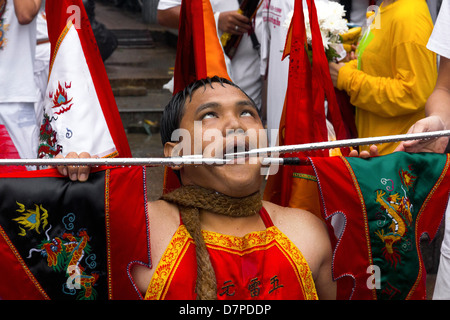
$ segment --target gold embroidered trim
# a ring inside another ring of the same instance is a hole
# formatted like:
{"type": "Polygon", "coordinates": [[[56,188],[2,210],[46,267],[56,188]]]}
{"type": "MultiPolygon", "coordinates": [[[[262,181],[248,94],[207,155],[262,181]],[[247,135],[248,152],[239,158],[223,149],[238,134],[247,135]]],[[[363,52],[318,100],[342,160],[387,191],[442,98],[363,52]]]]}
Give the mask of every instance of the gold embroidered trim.
{"type": "Polygon", "coordinates": [[[112,283],[111,260],[111,249],[110,226],[110,169],[105,170],[105,195],[104,199],[105,203],[105,219],[106,227],[105,225],[106,233],[106,241],[107,247],[106,249],[107,253],[107,273],[108,291],[108,295],[109,299],[113,299],[112,290],[112,283]]]}
{"type": "Polygon", "coordinates": [[[187,244],[194,241],[186,229],[184,225],[180,225],[166,250],[165,251],[153,275],[147,290],[145,297],[146,300],[159,300],[164,299],[171,282],[178,268],[179,264],[182,260],[189,246],[187,244]]]}
{"type": "Polygon", "coordinates": [[[313,175],[309,175],[307,174],[294,172],[293,174],[293,178],[297,178],[304,179],[312,181],[317,182],[317,177],[313,175]]]}
{"type": "Polygon", "coordinates": [[[56,43],[54,53],[52,59],[50,63],[49,70],[49,74],[48,79],[49,79],[51,74],[54,62],[60,47],[63,41],[70,29],[73,25],[73,23],[69,20],[67,23],[66,27],[63,30],[61,34],[56,43]]]}

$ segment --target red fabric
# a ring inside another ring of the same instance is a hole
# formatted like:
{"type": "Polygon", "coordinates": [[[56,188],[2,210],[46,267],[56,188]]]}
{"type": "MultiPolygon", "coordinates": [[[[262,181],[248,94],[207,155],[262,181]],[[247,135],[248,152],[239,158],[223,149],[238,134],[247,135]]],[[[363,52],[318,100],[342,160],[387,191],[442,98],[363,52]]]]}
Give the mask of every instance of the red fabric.
{"type": "MultiPolygon", "coordinates": [[[[20,158],[19,154],[4,125],[0,125],[0,159],[18,159],[20,158]]],[[[3,173],[21,171],[25,171],[25,168],[21,166],[0,166],[0,174],[3,173]]]]}
{"type": "MultiPolygon", "coordinates": [[[[333,124],[337,140],[349,138],[348,132],[344,124],[337,100],[334,88],[330,77],[328,64],[323,45],[314,1],[307,0],[312,37],[312,67],[306,51],[306,32],[302,0],[295,0],[294,12],[286,41],[283,59],[289,56],[289,76],[285,102],[280,122],[279,145],[291,145],[324,141],[328,141],[324,103],[326,96],[328,103],[328,119],[333,124]]],[[[282,206],[289,206],[292,190],[292,180],[293,168],[288,166],[281,166],[277,174],[270,176],[267,183],[264,198],[282,206]]],[[[326,157],[330,154],[328,150],[315,150],[301,153],[297,152],[295,156],[306,157],[304,156],[326,157]]],[[[349,150],[342,150],[346,155],[349,150]]]]}
{"type": "Polygon", "coordinates": [[[75,26],[78,22],[81,27],[76,29],[78,33],[83,50],[90,72],[103,113],[113,140],[120,157],[132,157],[131,152],[112,90],[109,84],[109,80],[88,18],[82,0],[50,0],[46,2],[46,14],[47,18],[49,39],[51,43],[51,62],[54,58],[56,45],[61,34],[67,24],[69,17],[73,20],[75,26]],[[80,10],[80,21],[75,20],[78,18],[69,7],[74,6],[80,10]]]}
{"type": "MultiPolygon", "coordinates": [[[[333,272],[336,278],[339,275],[348,275],[338,279],[338,290],[337,295],[338,299],[373,300],[373,294],[371,290],[367,290],[367,268],[370,255],[366,237],[364,232],[366,220],[360,219],[351,219],[351,225],[346,225],[346,230],[352,230],[352,232],[346,232],[345,242],[337,235],[332,234],[330,237],[333,247],[337,251],[340,247],[348,248],[334,255],[333,264],[333,272]],[[347,263],[351,260],[351,264],[347,263]]],[[[324,218],[329,222],[332,213],[335,213],[335,207],[343,204],[343,199],[345,199],[345,212],[352,213],[362,213],[360,201],[352,179],[349,175],[346,165],[340,158],[335,157],[321,159],[317,158],[313,159],[316,170],[319,172],[320,182],[324,199],[323,203],[325,207],[324,211],[330,214],[324,214],[324,218]],[[322,177],[321,173],[328,171],[333,173],[333,181],[339,182],[339,192],[336,192],[336,184],[322,177]]]]}
{"type": "Polygon", "coordinates": [[[187,85],[196,80],[214,76],[215,75],[229,79],[227,72],[223,51],[217,35],[214,16],[210,2],[207,0],[183,0],[181,5],[180,14],[177,50],[174,73],[174,94],[184,89],[187,85]]]}

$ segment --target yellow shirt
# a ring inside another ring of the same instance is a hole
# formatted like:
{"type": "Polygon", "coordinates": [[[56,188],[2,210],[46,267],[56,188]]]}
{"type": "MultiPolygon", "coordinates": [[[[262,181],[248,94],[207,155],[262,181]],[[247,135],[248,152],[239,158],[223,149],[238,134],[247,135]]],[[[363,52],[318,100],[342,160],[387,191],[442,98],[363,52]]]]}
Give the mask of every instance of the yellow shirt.
{"type": "MultiPolygon", "coordinates": [[[[338,89],[344,90],[349,94],[351,102],[356,108],[356,121],[359,137],[371,137],[406,133],[415,122],[425,116],[424,106],[435,85],[437,77],[436,55],[425,47],[433,29],[433,23],[425,0],[398,0],[386,7],[382,4],[379,11],[379,17],[380,26],[373,28],[367,38],[362,40],[358,48],[359,52],[359,62],[355,60],[348,63],[340,69],[337,85],[338,89]]],[[[398,143],[378,145],[380,154],[392,153],[398,143]]]]}

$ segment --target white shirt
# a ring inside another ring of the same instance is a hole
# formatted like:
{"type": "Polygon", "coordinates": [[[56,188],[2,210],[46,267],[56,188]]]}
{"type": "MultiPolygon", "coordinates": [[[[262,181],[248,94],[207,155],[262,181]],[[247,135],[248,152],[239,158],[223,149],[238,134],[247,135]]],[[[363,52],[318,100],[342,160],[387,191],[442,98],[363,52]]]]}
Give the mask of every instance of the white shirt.
{"type": "Polygon", "coordinates": [[[3,22],[0,27],[3,31],[3,38],[4,42],[0,51],[0,102],[36,102],[38,93],[36,85],[34,81],[34,62],[36,43],[36,19],[26,25],[20,25],[15,13],[13,1],[7,1],[6,10],[2,18],[3,22]]]}
{"type": "Polygon", "coordinates": [[[289,14],[294,8],[294,0],[264,0],[262,7],[262,12],[264,28],[261,44],[261,75],[267,75],[267,126],[269,137],[269,142],[271,146],[275,145],[277,139],[271,133],[278,130],[284,103],[288,80],[289,57],[282,61],[282,57],[285,45],[287,33],[287,29],[284,25],[289,14]]]}
{"type": "MultiPolygon", "coordinates": [[[[260,69],[260,58],[257,51],[254,48],[250,37],[244,34],[235,55],[232,60],[228,60],[229,68],[229,76],[237,85],[253,99],[258,107],[260,107],[262,98],[261,89],[262,91],[262,83],[259,71],[260,69]]],[[[237,0],[211,0],[210,2],[213,10],[217,25],[220,12],[239,10],[239,5],[237,0]]],[[[181,5],[181,0],[160,0],[158,6],[157,10],[165,10],[175,6],[181,5]]],[[[255,33],[260,42],[262,31],[262,20],[261,11],[260,9],[255,18],[255,33]]],[[[217,27],[219,39],[221,37],[222,33],[217,27]]]]}
{"type": "Polygon", "coordinates": [[[450,28],[450,0],[443,0],[433,31],[428,43],[427,48],[432,51],[439,55],[443,56],[450,59],[450,36],[449,32],[450,28]]]}

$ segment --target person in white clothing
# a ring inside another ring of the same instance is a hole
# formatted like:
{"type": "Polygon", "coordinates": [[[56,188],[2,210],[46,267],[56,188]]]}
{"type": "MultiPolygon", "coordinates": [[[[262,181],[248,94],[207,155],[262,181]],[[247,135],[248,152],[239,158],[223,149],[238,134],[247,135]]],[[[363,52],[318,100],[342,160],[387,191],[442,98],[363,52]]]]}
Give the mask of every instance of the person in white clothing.
{"type": "Polygon", "coordinates": [[[16,148],[20,158],[36,158],[37,154],[38,134],[34,105],[37,101],[38,91],[34,78],[34,65],[36,42],[36,18],[41,6],[41,0],[0,0],[0,117],[0,125],[5,126],[8,133],[16,148]]]}
{"type": "MultiPolygon", "coordinates": [[[[288,29],[285,25],[287,20],[290,19],[290,14],[294,9],[295,0],[263,0],[262,8],[263,32],[261,43],[261,74],[266,80],[267,91],[266,94],[266,101],[267,127],[269,134],[269,140],[270,146],[275,146],[278,142],[275,134],[271,134],[278,131],[283,108],[284,104],[288,81],[289,58],[282,60],[283,53],[285,46],[287,33],[288,29]]],[[[307,11],[307,5],[305,0],[303,0],[303,8],[307,11]]],[[[327,2],[330,0],[314,0],[327,2]]]]}
{"type": "MultiPolygon", "coordinates": [[[[258,108],[261,110],[262,100],[262,88],[263,83],[259,72],[260,68],[259,44],[262,31],[262,19],[261,10],[258,10],[254,21],[252,21],[238,12],[240,0],[211,0],[211,5],[215,16],[219,40],[224,32],[232,34],[243,35],[242,39],[236,52],[232,60],[227,59],[229,75],[233,82],[240,86],[255,102],[258,108]],[[252,24],[256,37],[256,43],[248,33],[252,24]]],[[[160,0],[158,4],[157,18],[160,25],[171,28],[178,29],[181,0],[160,0]]]]}
{"type": "Polygon", "coordinates": [[[46,16],[45,10],[42,8],[39,13],[37,17],[37,41],[35,57],[34,69],[34,73],[35,81],[39,91],[38,100],[35,104],[35,110],[37,121],[38,128],[40,125],[41,119],[43,119],[43,104],[45,97],[49,72],[50,55],[51,51],[51,46],[48,35],[46,16]]]}
{"type": "MultiPolygon", "coordinates": [[[[288,17],[290,12],[294,9],[294,0],[264,0],[262,6],[262,13],[264,29],[261,42],[261,75],[266,78],[266,104],[267,126],[268,132],[277,131],[279,127],[282,112],[287,88],[288,79],[289,59],[282,60],[283,51],[285,46],[286,38],[288,29],[283,26],[288,17]]],[[[269,134],[269,142],[271,146],[276,145],[277,141],[273,135],[269,134]]]]}

